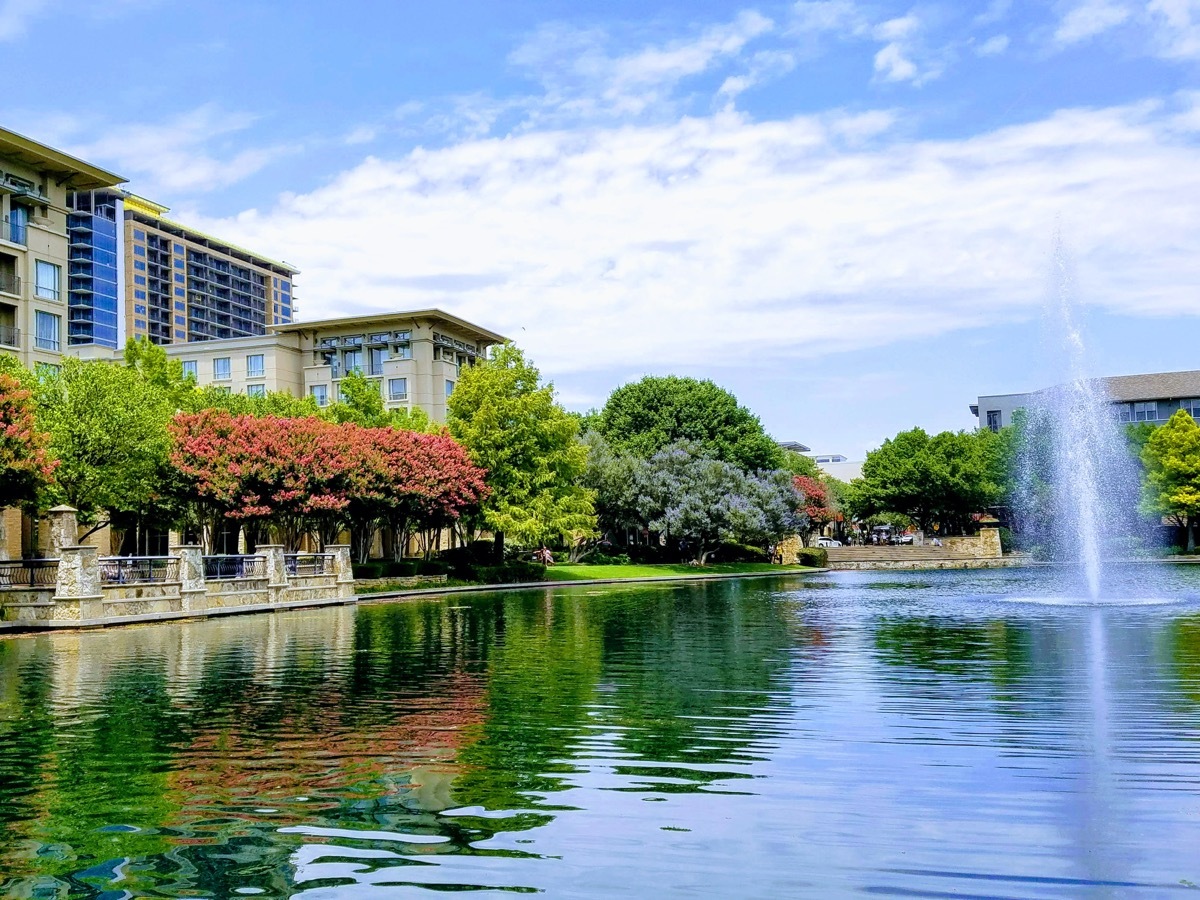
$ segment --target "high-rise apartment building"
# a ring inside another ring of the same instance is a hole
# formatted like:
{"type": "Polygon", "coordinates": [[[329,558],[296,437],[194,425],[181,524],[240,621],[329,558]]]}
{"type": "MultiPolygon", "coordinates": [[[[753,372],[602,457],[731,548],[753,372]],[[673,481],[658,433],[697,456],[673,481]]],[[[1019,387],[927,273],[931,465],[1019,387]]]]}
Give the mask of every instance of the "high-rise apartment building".
{"type": "Polygon", "coordinates": [[[69,197],[72,260],[70,344],[119,347],[127,336],[143,337],[160,344],[264,335],[269,325],[290,323],[295,315],[293,278],[299,270],[165,218],[169,208],[124,191],[76,192],[69,197]]]}
{"type": "Polygon", "coordinates": [[[68,238],[68,193],[91,192],[116,186],[125,179],[6,129],[0,129],[0,351],[16,355],[30,369],[42,364],[57,364],[65,344],[73,297],[69,289],[70,267],[73,257],[68,238]]]}

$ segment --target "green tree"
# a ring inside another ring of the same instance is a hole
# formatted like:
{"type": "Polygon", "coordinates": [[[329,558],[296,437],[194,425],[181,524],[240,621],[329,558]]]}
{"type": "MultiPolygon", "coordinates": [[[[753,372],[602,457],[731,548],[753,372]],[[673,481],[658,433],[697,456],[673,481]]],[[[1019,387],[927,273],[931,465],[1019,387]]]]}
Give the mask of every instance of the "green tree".
{"type": "Polygon", "coordinates": [[[37,428],[32,392],[12,375],[0,370],[0,507],[21,504],[33,504],[51,478],[55,464],[47,452],[48,436],[37,428]]]}
{"type": "Polygon", "coordinates": [[[487,470],[487,482],[492,492],[482,510],[483,524],[496,534],[498,548],[502,548],[506,534],[522,545],[535,545],[565,536],[575,540],[592,535],[595,531],[594,492],[579,484],[587,462],[587,449],[578,439],[578,421],[555,402],[552,385],[541,385],[538,371],[517,347],[509,344],[493,349],[490,359],[463,370],[448,403],[448,423],[451,434],[464,445],[475,463],[487,470]]]}
{"type": "Polygon", "coordinates": [[[50,451],[59,461],[54,484],[45,494],[53,502],[65,502],[79,510],[80,522],[100,527],[108,523],[123,528],[160,519],[169,512],[164,489],[171,479],[167,460],[171,442],[166,426],[176,410],[170,396],[152,379],[146,379],[138,369],[94,361],[87,362],[65,357],[59,371],[46,373],[38,389],[39,424],[50,434],[50,451]]]}
{"type": "Polygon", "coordinates": [[[160,391],[179,408],[183,408],[194,391],[196,382],[194,376],[185,374],[180,360],[168,356],[164,348],[145,339],[132,337],[127,340],[123,353],[125,365],[140,374],[143,379],[160,391]]]}
{"type": "Polygon", "coordinates": [[[1195,520],[1200,511],[1200,427],[1188,412],[1179,409],[1167,422],[1150,433],[1141,451],[1141,459],[1145,469],[1143,484],[1142,505],[1145,512],[1155,515],[1173,515],[1182,517],[1187,535],[1188,553],[1195,552],[1195,520]]]}
{"type": "Polygon", "coordinates": [[[739,404],[733,395],[711,381],[673,376],[648,376],[637,382],[620,387],[611,394],[598,419],[598,429],[615,450],[635,453],[646,460],[667,447],[682,443],[696,444],[703,455],[733,464],[745,471],[764,471],[782,468],[785,462],[783,451],[764,431],[758,418],[739,404]]]}
{"type": "Polygon", "coordinates": [[[881,447],[868,453],[861,478],[852,484],[852,503],[859,519],[882,513],[897,513],[909,517],[925,532],[937,524],[943,533],[969,530],[972,515],[996,504],[1003,495],[1005,483],[1005,459],[1001,439],[987,428],[974,432],[944,432],[930,437],[923,429],[914,428],[884,442],[881,447]]]}

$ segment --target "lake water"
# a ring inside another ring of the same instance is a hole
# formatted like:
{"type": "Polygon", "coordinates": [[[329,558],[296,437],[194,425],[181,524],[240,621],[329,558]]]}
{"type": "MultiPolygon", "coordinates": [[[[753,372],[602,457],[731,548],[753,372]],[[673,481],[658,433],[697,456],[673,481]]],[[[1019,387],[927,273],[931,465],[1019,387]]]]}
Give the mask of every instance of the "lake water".
{"type": "Polygon", "coordinates": [[[1065,603],[1051,572],[863,573],[695,584],[605,586],[460,596],[442,601],[372,605],[0,640],[0,894],[6,897],[214,897],[392,898],[439,891],[542,892],[552,896],[834,897],[860,895],[949,898],[1177,896],[1200,885],[1200,568],[1131,567],[1114,591],[1129,602],[1101,607],[1065,603]]]}

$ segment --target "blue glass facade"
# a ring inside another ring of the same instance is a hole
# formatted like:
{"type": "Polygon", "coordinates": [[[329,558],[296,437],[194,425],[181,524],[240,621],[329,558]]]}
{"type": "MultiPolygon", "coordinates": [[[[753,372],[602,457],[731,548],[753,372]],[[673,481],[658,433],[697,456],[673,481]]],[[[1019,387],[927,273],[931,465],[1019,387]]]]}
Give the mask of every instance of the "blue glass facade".
{"type": "Polygon", "coordinates": [[[119,303],[117,259],[117,215],[115,195],[102,191],[73,193],[68,199],[69,214],[67,223],[69,244],[68,290],[68,344],[73,345],[95,344],[117,348],[119,303]]]}

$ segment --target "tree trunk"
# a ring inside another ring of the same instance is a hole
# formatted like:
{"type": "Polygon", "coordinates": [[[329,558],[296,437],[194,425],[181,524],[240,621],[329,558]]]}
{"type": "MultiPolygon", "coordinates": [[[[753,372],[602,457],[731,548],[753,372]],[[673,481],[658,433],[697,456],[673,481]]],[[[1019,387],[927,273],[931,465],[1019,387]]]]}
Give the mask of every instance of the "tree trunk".
{"type": "Polygon", "coordinates": [[[504,533],[497,531],[494,536],[494,551],[496,559],[496,564],[503,564],[504,558],[504,533]]]}
{"type": "Polygon", "coordinates": [[[1190,555],[1196,551],[1195,535],[1195,524],[1194,517],[1189,515],[1187,519],[1187,524],[1186,528],[1187,534],[1187,551],[1190,555]]]}

